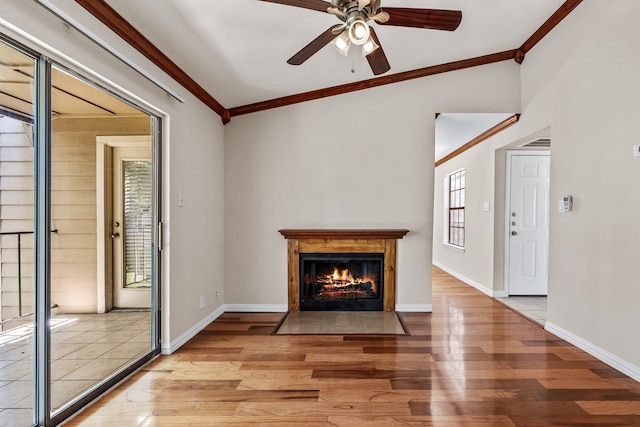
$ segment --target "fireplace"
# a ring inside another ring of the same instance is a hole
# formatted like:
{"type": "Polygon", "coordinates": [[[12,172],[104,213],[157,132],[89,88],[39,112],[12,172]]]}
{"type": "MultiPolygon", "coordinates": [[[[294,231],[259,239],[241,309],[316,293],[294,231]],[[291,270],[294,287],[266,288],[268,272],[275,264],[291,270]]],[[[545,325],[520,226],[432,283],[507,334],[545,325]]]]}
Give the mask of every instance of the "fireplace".
{"type": "Polygon", "coordinates": [[[403,238],[409,231],[404,229],[284,229],[279,231],[288,241],[288,310],[294,312],[305,310],[362,310],[395,311],[396,301],[396,241],[403,238]],[[349,301],[349,306],[342,305],[348,300],[361,300],[356,303],[349,301]]]}
{"type": "Polygon", "coordinates": [[[384,276],[384,253],[300,253],[300,310],[383,311],[384,276]]]}

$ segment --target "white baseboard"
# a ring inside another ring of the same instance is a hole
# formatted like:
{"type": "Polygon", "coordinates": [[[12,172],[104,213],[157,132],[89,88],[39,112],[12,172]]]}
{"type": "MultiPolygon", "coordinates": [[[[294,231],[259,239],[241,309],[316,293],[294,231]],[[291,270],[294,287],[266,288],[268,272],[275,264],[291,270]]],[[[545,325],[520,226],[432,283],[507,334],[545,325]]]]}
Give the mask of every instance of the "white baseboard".
{"type": "Polygon", "coordinates": [[[208,325],[225,312],[224,306],[220,306],[215,310],[191,328],[169,343],[163,343],[161,346],[161,350],[162,354],[167,355],[171,354],[174,352],[208,325]]]}
{"type": "Polygon", "coordinates": [[[637,381],[640,381],[640,367],[636,366],[576,335],[552,323],[547,321],[544,329],[550,332],[581,349],[607,364],[632,378],[637,381]]]}
{"type": "Polygon", "coordinates": [[[283,313],[288,311],[288,306],[283,304],[284,305],[276,304],[224,304],[224,312],[283,312],[283,313]]]}
{"type": "Polygon", "coordinates": [[[395,311],[400,312],[427,312],[429,313],[433,311],[431,304],[396,304],[395,311]]]}
{"type": "Polygon", "coordinates": [[[491,289],[475,281],[460,274],[437,262],[433,260],[432,264],[441,269],[449,274],[454,277],[462,281],[478,290],[491,297],[506,296],[508,295],[502,295],[504,291],[495,292],[491,289]],[[497,294],[500,293],[500,295],[497,294]]]}

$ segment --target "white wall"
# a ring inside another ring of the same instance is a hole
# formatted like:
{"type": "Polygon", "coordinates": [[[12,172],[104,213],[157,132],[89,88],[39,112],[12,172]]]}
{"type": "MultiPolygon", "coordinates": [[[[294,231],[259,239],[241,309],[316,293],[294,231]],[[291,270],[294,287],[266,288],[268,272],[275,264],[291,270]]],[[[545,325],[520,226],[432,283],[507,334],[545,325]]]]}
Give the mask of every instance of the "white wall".
{"type": "Polygon", "coordinates": [[[269,305],[287,309],[287,242],[276,230],[284,228],[406,228],[411,232],[398,242],[397,299],[398,309],[428,310],[431,303],[431,258],[434,144],[434,114],[441,111],[500,112],[516,110],[519,105],[519,78],[517,65],[511,61],[314,101],[235,118],[225,127],[226,249],[226,304],[269,305]]]}
{"type": "Polygon", "coordinates": [[[163,142],[164,168],[164,219],[166,224],[162,298],[162,344],[165,351],[173,350],[196,328],[206,323],[210,317],[222,305],[223,299],[215,300],[215,290],[222,292],[224,272],[224,168],[223,126],[218,116],[93,18],[74,2],[56,1],[67,13],[166,84],[181,94],[187,101],[183,104],[171,98],[155,86],[72,30],[68,30],[55,18],[33,2],[18,2],[10,0],[0,0],[0,31],[95,79],[105,78],[103,84],[111,86],[111,82],[119,87],[118,92],[129,92],[139,97],[138,103],[147,103],[150,108],[164,116],[163,142]],[[204,294],[206,303],[204,310],[198,310],[198,298],[204,294]],[[177,207],[177,192],[184,194],[184,207],[177,207]],[[22,30],[37,40],[21,35],[22,30]],[[41,46],[44,40],[51,50],[41,46]],[[76,62],[67,60],[72,57],[76,62]]]}
{"type": "Polygon", "coordinates": [[[574,198],[574,212],[559,215],[554,209],[550,217],[550,244],[548,325],[552,330],[579,341],[594,353],[600,351],[636,378],[640,378],[640,341],[635,336],[640,324],[640,288],[638,284],[637,257],[640,252],[640,224],[634,220],[640,210],[640,193],[635,186],[640,180],[640,159],[632,158],[632,146],[639,142],[640,90],[640,60],[635,46],[640,34],[635,17],[640,16],[640,3],[633,0],[623,0],[611,3],[584,2],[528,56],[523,65],[523,116],[529,129],[550,123],[552,140],[551,187],[551,207],[562,195],[571,194],[574,198]]]}
{"type": "MultiPolygon", "coordinates": [[[[632,146],[640,142],[638,119],[640,115],[640,62],[633,44],[640,38],[640,29],[634,20],[640,13],[640,3],[633,0],[622,0],[612,3],[584,2],[528,54],[521,68],[522,82],[522,115],[518,124],[440,167],[436,172],[436,192],[441,183],[441,175],[466,165],[473,175],[478,174],[480,185],[475,189],[475,179],[466,178],[469,184],[468,249],[465,255],[434,249],[434,260],[474,282],[498,292],[502,290],[502,245],[504,221],[504,148],[532,135],[543,134],[551,136],[551,179],[550,248],[547,329],[572,342],[635,378],[640,380],[640,342],[636,337],[640,322],[640,289],[636,267],[640,246],[640,224],[634,220],[640,210],[640,194],[634,186],[640,179],[640,159],[632,158],[632,146]],[[491,227],[491,221],[478,214],[475,197],[485,199],[494,191],[493,239],[474,238],[487,233],[475,227],[491,227]],[[574,211],[566,214],[556,213],[557,199],[569,194],[574,196],[574,211]],[[482,164],[491,169],[492,176],[478,170],[482,164]],[[493,273],[486,269],[493,265],[493,273]]],[[[435,227],[437,232],[443,221],[436,208],[435,227]]],[[[442,203],[442,196],[436,193],[436,203],[442,203]]],[[[437,234],[433,242],[438,247],[437,234]]]]}

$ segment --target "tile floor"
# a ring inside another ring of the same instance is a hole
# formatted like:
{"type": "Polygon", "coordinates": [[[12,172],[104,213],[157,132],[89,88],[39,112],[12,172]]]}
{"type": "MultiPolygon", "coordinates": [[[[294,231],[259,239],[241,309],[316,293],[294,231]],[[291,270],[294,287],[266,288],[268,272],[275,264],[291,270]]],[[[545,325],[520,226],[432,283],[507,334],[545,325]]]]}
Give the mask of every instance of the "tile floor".
{"type": "Polygon", "coordinates": [[[547,300],[547,296],[509,296],[511,297],[499,298],[494,298],[519,313],[542,326],[546,323],[547,300]]]}
{"type": "Polygon", "coordinates": [[[395,312],[369,311],[301,311],[288,313],[276,334],[385,334],[404,335],[405,331],[395,312]]]}
{"type": "MultiPolygon", "coordinates": [[[[151,341],[150,330],[151,317],[149,312],[112,312],[104,314],[58,314],[52,320],[52,359],[51,368],[52,394],[52,409],[59,408],[67,402],[111,374],[145,354],[150,350],[151,341]]],[[[32,371],[33,333],[33,324],[26,324],[0,333],[0,426],[24,426],[31,425],[33,401],[33,375],[32,371]]]]}

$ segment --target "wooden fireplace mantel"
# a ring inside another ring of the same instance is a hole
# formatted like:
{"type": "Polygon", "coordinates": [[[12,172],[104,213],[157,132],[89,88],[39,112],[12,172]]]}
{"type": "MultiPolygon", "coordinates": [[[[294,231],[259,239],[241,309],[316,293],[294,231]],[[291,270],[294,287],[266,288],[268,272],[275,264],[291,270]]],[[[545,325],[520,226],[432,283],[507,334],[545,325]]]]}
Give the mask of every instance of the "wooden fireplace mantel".
{"type": "Polygon", "coordinates": [[[410,231],[405,229],[283,229],[278,231],[287,239],[401,239],[410,231]]]}
{"type": "Polygon", "coordinates": [[[283,229],[278,232],[288,240],[288,311],[300,311],[300,253],[384,253],[384,282],[383,311],[395,311],[395,303],[396,240],[404,237],[410,231],[405,229],[283,229]]]}

